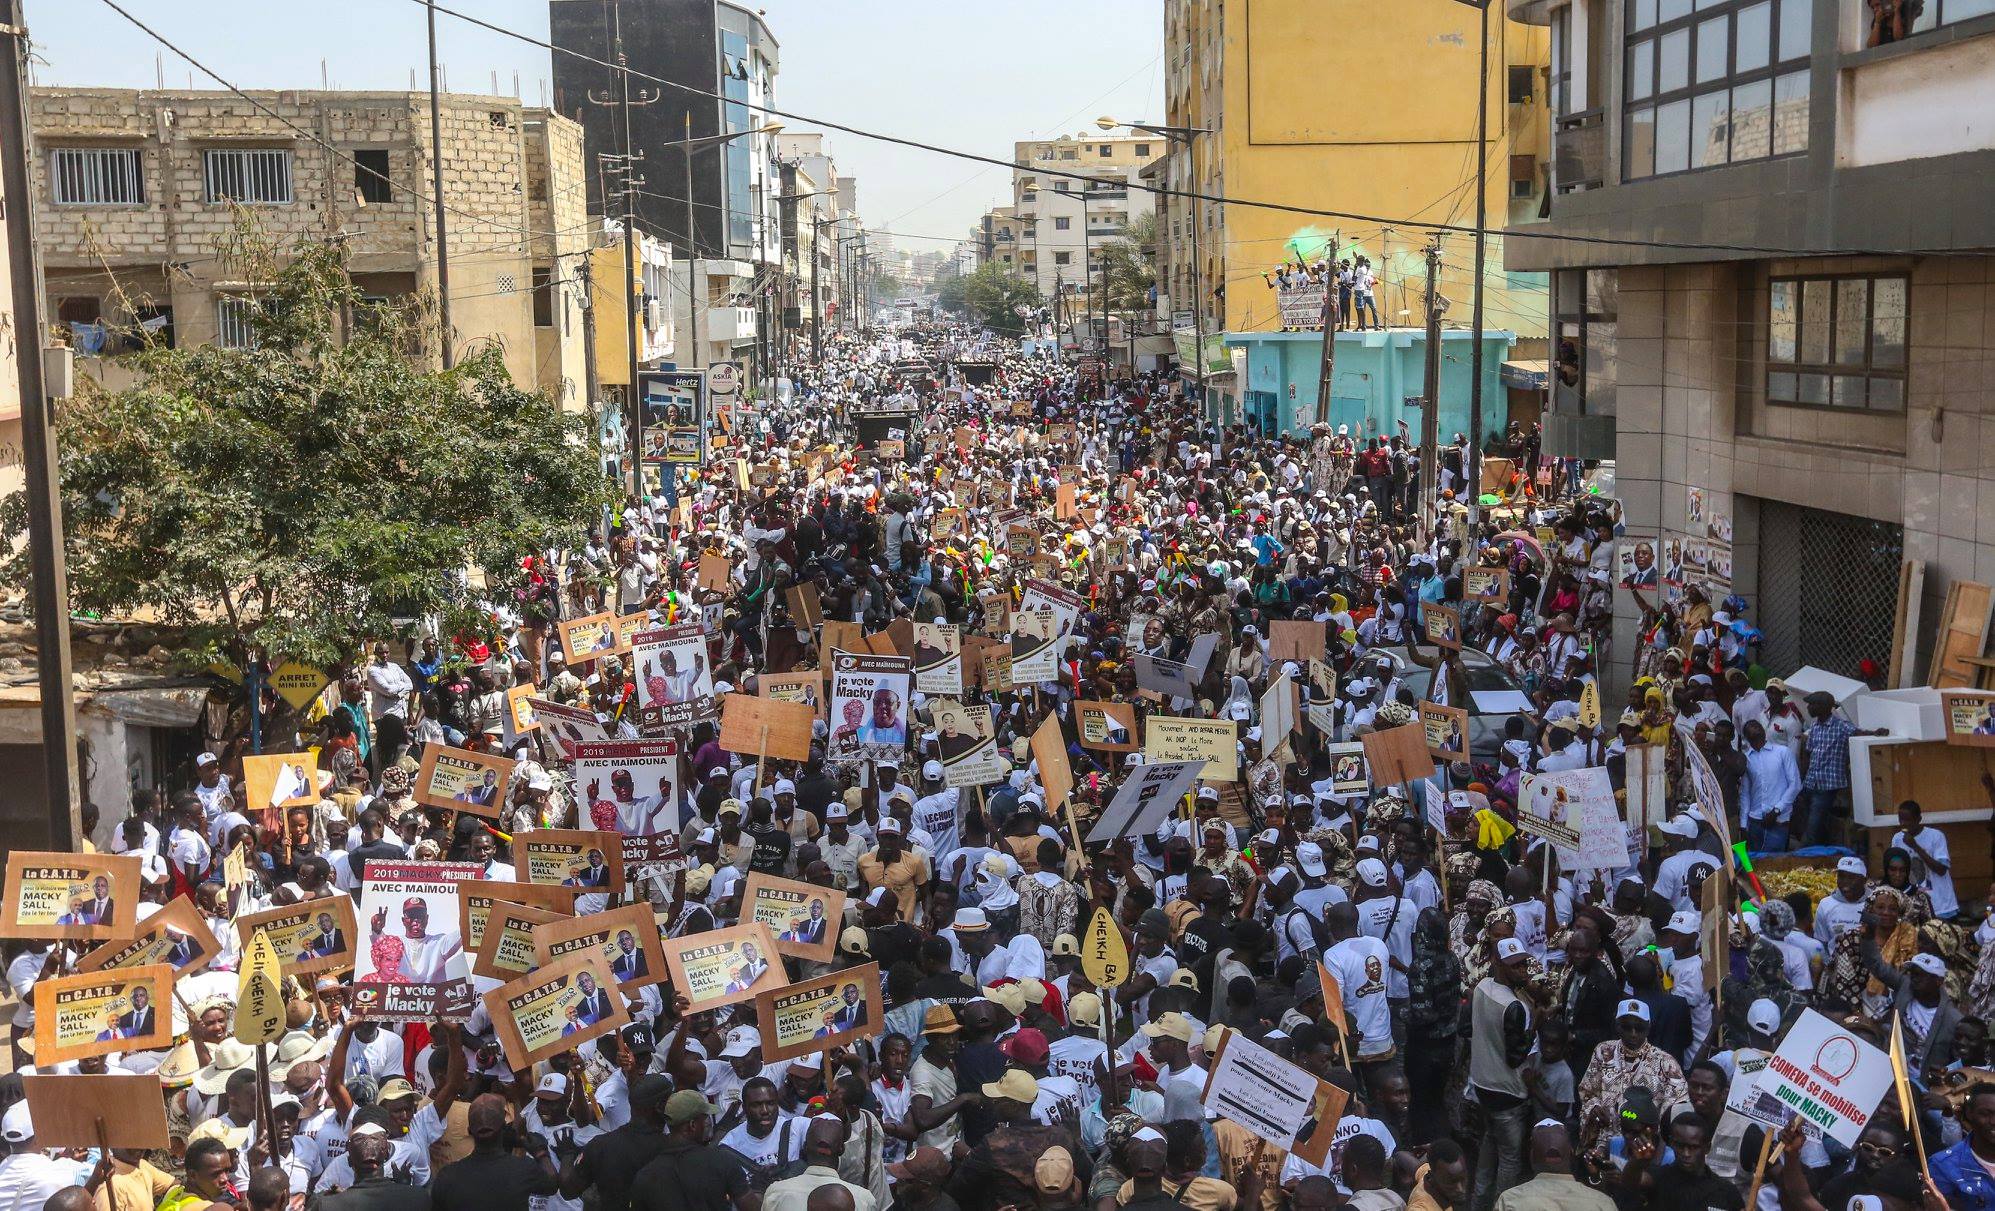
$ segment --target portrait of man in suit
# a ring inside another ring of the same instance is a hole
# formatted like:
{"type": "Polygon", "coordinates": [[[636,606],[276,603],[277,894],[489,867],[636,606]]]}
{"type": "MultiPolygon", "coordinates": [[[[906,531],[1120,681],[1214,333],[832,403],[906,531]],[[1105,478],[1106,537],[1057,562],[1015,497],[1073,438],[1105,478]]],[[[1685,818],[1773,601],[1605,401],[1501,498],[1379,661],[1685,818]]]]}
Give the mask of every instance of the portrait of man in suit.
{"type": "Polygon", "coordinates": [[[619,982],[642,978],[648,974],[646,956],[630,930],[620,930],[616,938],[617,952],[612,961],[612,973],[619,982]]]}
{"type": "Polygon", "coordinates": [[[782,935],[782,940],[805,945],[818,945],[824,940],[826,927],[825,902],[820,898],[813,898],[809,904],[808,915],[800,919],[793,919],[790,926],[782,935]]]}
{"type": "Polygon", "coordinates": [[[831,1021],[835,1031],[843,1031],[862,1027],[868,1024],[868,1006],[857,983],[847,983],[841,987],[841,1004],[831,1021]]]}
{"type": "Polygon", "coordinates": [[[149,991],[143,987],[134,987],[130,993],[132,1008],[117,1019],[118,1038],[127,1039],[141,1038],[152,1033],[155,1025],[155,1011],[150,1002],[149,991]]]}
{"type": "Polygon", "coordinates": [[[585,865],[568,878],[563,881],[563,886],[580,887],[601,887],[606,885],[608,877],[604,854],[600,849],[589,849],[585,855],[585,865]]]}
{"type": "Polygon", "coordinates": [[[740,965],[726,987],[725,994],[731,994],[748,991],[768,969],[768,963],[760,958],[758,947],[751,943],[744,943],[740,949],[740,965]]]}
{"type": "Polygon", "coordinates": [[[308,943],[304,957],[309,958],[330,957],[344,952],[346,946],[342,931],[337,928],[333,915],[327,912],[321,912],[316,916],[317,933],[313,935],[308,943]]]}
{"type": "Polygon", "coordinates": [[[599,987],[591,973],[583,972],[577,976],[577,986],[582,998],[576,1007],[580,1024],[584,1026],[591,1025],[609,1018],[613,1012],[613,1007],[607,992],[599,987]]]}

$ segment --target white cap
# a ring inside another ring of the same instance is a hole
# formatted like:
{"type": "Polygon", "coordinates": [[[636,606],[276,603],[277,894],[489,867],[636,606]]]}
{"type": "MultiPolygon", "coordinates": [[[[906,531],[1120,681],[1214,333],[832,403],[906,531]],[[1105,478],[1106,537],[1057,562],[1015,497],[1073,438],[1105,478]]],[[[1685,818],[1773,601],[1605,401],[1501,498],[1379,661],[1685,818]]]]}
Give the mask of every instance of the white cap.
{"type": "Polygon", "coordinates": [[[1359,879],[1369,887],[1382,887],[1387,884],[1388,876],[1385,866],[1379,859],[1367,858],[1357,862],[1355,870],[1359,879]]]}
{"type": "Polygon", "coordinates": [[[1701,914],[1695,910],[1679,910],[1670,917],[1665,927],[1665,932],[1674,932],[1692,935],[1699,933],[1701,925],[1701,914]]]}
{"type": "Polygon", "coordinates": [[[804,1055],[794,1057],[787,1062],[792,1067],[810,1070],[820,1070],[823,1066],[823,1052],[812,1052],[804,1055]]]}
{"type": "Polygon", "coordinates": [[[725,1040],[725,1045],[721,1053],[722,1058],[739,1058],[747,1056],[761,1045],[760,1035],[756,1027],[738,1026],[728,1031],[725,1040]]]}
{"type": "Polygon", "coordinates": [[[1649,1008],[1643,1001],[1633,998],[1621,1000],[1617,1010],[1616,1018],[1635,1017],[1646,1023],[1652,1020],[1649,1008]]]}
{"type": "Polygon", "coordinates": [[[1498,960],[1506,962],[1526,955],[1526,949],[1523,943],[1514,937],[1507,937],[1498,940],[1496,952],[1498,960]]]}
{"type": "Polygon", "coordinates": [[[891,833],[898,836],[903,834],[903,827],[898,818],[891,816],[885,816],[879,821],[876,832],[883,835],[891,833]]]}
{"type": "Polygon", "coordinates": [[[1249,704],[1243,701],[1235,701],[1227,708],[1229,718],[1235,721],[1245,722],[1251,717],[1251,708],[1249,704]]]}
{"type": "Polygon", "coordinates": [[[720,777],[727,777],[729,771],[723,766],[717,766],[708,770],[707,778],[720,777]]]}
{"type": "Polygon", "coordinates": [[[1377,834],[1366,833],[1359,836],[1356,846],[1356,851],[1363,852],[1368,851],[1376,853],[1380,851],[1380,842],[1377,834]]]}
{"type": "Polygon", "coordinates": [[[1197,790],[1195,796],[1196,800],[1217,802],[1220,798],[1220,794],[1217,788],[1207,785],[1200,785],[1197,790]]]}
{"type": "Polygon", "coordinates": [[[1778,1029],[1781,1018],[1781,1013],[1776,1003],[1766,998],[1759,998],[1751,1004],[1746,1015],[1748,1024],[1754,1030],[1767,1035],[1773,1035],[1778,1029]]]}
{"type": "Polygon", "coordinates": [[[1934,954],[1922,952],[1911,957],[1908,961],[1909,965],[1935,977],[1944,978],[1946,974],[1946,967],[1944,961],[1934,954]]]}
{"type": "Polygon", "coordinates": [[[842,803],[833,803],[826,809],[825,816],[826,822],[843,821],[849,819],[849,815],[842,803]]]}
{"type": "Polygon", "coordinates": [[[34,1130],[28,1103],[23,1100],[10,1107],[0,1119],[0,1137],[11,1143],[25,1142],[33,1138],[34,1130]]]}
{"type": "Polygon", "coordinates": [[[1866,863],[1860,858],[1854,855],[1847,855],[1839,859],[1836,868],[1839,874],[1849,874],[1863,877],[1868,875],[1866,863]]]}
{"type": "Polygon", "coordinates": [[[1320,877],[1326,873],[1327,867],[1320,845],[1314,842],[1303,842],[1297,847],[1296,858],[1298,864],[1304,873],[1313,877],[1320,877]]]}
{"type": "Polygon", "coordinates": [[[1664,833],[1681,838],[1695,838],[1698,832],[1697,823],[1685,813],[1676,817],[1662,821],[1656,827],[1664,833]]]}
{"type": "Polygon", "coordinates": [[[943,766],[939,760],[930,759],[923,764],[921,772],[924,779],[933,780],[941,780],[944,775],[943,766]]]}
{"type": "Polygon", "coordinates": [[[889,889],[882,887],[876,887],[867,894],[864,902],[869,906],[879,908],[889,889]]]}
{"type": "Polygon", "coordinates": [[[538,791],[551,791],[553,787],[552,780],[548,774],[539,770],[530,775],[527,781],[528,789],[538,791]]]}
{"type": "Polygon", "coordinates": [[[1279,829],[1269,828],[1259,834],[1257,838],[1258,843],[1266,845],[1277,845],[1281,839],[1279,829]]]}
{"type": "Polygon", "coordinates": [[[353,1128],[349,1133],[349,1137],[360,1137],[372,1135],[386,1136],[386,1128],[377,1122],[365,1122],[353,1128]]]}
{"type": "Polygon", "coordinates": [[[716,831],[712,828],[703,828],[695,839],[695,844],[704,845],[716,844],[716,831]]]}
{"type": "Polygon", "coordinates": [[[567,1079],[563,1074],[556,1072],[549,1072],[542,1077],[536,1086],[535,1095],[565,1095],[568,1091],[567,1079]]]}
{"type": "Polygon", "coordinates": [[[218,758],[211,752],[203,751],[195,757],[194,764],[197,769],[218,763],[218,758]]]}
{"type": "Polygon", "coordinates": [[[792,780],[784,778],[776,781],[771,792],[772,797],[784,794],[796,794],[796,787],[792,780]]]}

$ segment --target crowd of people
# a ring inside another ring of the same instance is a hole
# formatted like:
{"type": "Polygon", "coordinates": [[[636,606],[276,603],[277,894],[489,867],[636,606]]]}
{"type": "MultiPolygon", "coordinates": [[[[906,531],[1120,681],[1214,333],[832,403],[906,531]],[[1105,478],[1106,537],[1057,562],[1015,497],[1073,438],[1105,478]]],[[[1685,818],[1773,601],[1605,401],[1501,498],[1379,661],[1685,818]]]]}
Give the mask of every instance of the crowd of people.
{"type": "Polygon", "coordinates": [[[728,441],[704,466],[628,501],[577,549],[533,554],[529,590],[491,606],[488,627],[358,652],[324,715],[265,745],[318,750],[318,803],[271,813],[246,800],[239,749],[201,756],[184,788],[86,826],[104,850],[143,857],[142,920],[189,896],[224,949],[177,983],[171,1048],[35,1065],[35,984],[74,970],[88,943],[8,941],[15,1072],[156,1072],[171,1131],[166,1149],[42,1147],[18,1075],[0,1076],[0,1209],[436,1211],[979,1211],[1708,1209],[1995,1209],[1995,1095],[1986,1024],[1995,1008],[1995,927],[1957,897],[1946,836],[1908,801],[1881,862],[1849,822],[1849,720],[1826,694],[1791,698],[1714,619],[1747,603],[1645,598],[1639,650],[1612,650],[1618,507],[1558,477],[1472,514],[1461,443],[1430,498],[1417,493],[1419,452],[1321,425],[1302,435],[1213,426],[1173,380],[1139,373],[1085,399],[1066,363],[983,333],[941,328],[829,339],[764,398],[727,416],[728,441]],[[698,1013],[676,988],[630,998],[631,1024],[527,1067],[511,1063],[488,1018],[389,1023],[361,1014],[340,972],[286,981],[287,1030],[264,1064],[233,1037],[242,914],[361,893],[369,861],[458,860],[512,881],[506,841],[542,828],[593,826],[561,745],[505,725],[511,688],[592,712],[610,736],[641,737],[639,670],[626,658],[563,651],[561,622],[606,611],[702,627],[714,694],[758,694],[762,680],[830,666],[825,626],[794,614],[795,587],[812,585],[823,619],[873,635],[908,620],[1001,639],[1029,581],[1081,598],[1049,680],[966,679],[958,705],[990,706],[1002,768],[983,785],[950,785],[937,695],[911,694],[901,731],[862,725],[889,756],[836,762],[824,719],[805,761],[728,750],[711,722],[685,730],[680,801],[664,805],[685,855],[673,877],[634,879],[596,902],[650,903],[665,938],[693,937],[740,921],[745,877],[758,872],[846,893],[830,960],[781,959],[790,982],[877,964],[884,1014],[819,1052],[770,1058],[752,999],[698,1013]],[[1917,1104],[1886,1094],[1855,1145],[1750,1118],[1727,1101],[1810,1008],[1878,1043],[1901,1030],[1917,1104]],[[1215,1054],[1238,1035],[1345,1096],[1320,1163],[1214,1109],[1205,1089],[1215,1054]],[[1230,722],[1234,747],[1156,827],[1087,842],[1160,717],[1230,722]],[[1626,835],[1619,864],[1585,867],[1526,818],[1535,779],[1598,770],[1626,835]],[[1471,711],[1461,752],[1410,784],[1353,773],[1354,742],[1420,721],[1423,703],[1471,711]],[[495,818],[417,804],[411,786],[426,751],[445,744],[517,759],[495,818]],[[1827,894],[1770,895],[1742,876],[1732,842],[1782,850],[1792,820],[1809,841],[1848,841],[1827,894]],[[1126,979],[1094,981],[1081,941],[1104,909],[1130,958],[1126,979]],[[1136,727],[1122,747],[1082,735],[1079,702],[1125,706],[1136,727]],[[909,420],[888,448],[854,424],[884,403],[909,420]],[[1069,769],[1053,779],[1030,739],[1051,719],[1069,769]],[[1662,801],[1627,773],[1635,748],[1661,767],[1662,801]],[[703,554],[728,556],[727,583],[699,586],[703,554]],[[1287,680],[1299,709],[1270,719],[1269,690],[1287,680]],[[1318,650],[1273,646],[1302,621],[1318,650]],[[1459,619],[1452,645],[1430,631],[1431,615],[1459,619]],[[1602,693],[1634,672],[1624,704],[1602,693]]]}

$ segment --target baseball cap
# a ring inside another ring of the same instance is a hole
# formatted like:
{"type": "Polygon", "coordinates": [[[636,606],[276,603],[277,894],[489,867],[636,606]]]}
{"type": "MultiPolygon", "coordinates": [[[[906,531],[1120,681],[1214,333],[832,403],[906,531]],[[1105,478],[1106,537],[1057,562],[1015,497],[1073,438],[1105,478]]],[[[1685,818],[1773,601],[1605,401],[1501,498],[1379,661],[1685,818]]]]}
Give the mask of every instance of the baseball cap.
{"type": "Polygon", "coordinates": [[[1101,998],[1094,992],[1080,992],[1068,1000],[1066,1007],[1066,1015],[1069,1026],[1083,1026],[1098,1027],[1101,1021],[1102,1005],[1101,998]]]}
{"type": "Polygon", "coordinates": [[[1199,986],[1196,974],[1188,968],[1177,968],[1171,975],[1165,985],[1171,987],[1182,987],[1197,990],[1199,986]]]}
{"type": "Polygon", "coordinates": [[[697,1090],[687,1089],[675,1092],[665,1101],[665,1117],[668,1123],[675,1125],[686,1123],[701,1115],[717,1115],[721,1109],[709,1101],[697,1090]]]}
{"type": "Polygon", "coordinates": [[[651,1051],[656,1049],[650,1027],[642,1022],[632,1022],[622,1028],[620,1032],[623,1039],[630,1048],[642,1051],[651,1051]]]}
{"type": "Polygon", "coordinates": [[[1296,860],[1304,874],[1314,877],[1324,876],[1327,869],[1321,846],[1315,842],[1303,842],[1296,849],[1296,860]]]}
{"type": "Polygon", "coordinates": [[[1055,957],[1070,956],[1078,956],[1080,952],[1077,936],[1070,934],[1058,934],[1053,941],[1050,954],[1055,957]]]}
{"type": "Polygon", "coordinates": [[[211,752],[204,751],[195,756],[194,763],[197,769],[217,764],[219,759],[211,752]]]}
{"type": "Polygon", "coordinates": [[[739,799],[729,798],[722,801],[717,810],[717,817],[731,814],[739,816],[743,813],[743,805],[739,799]]]}
{"type": "Polygon", "coordinates": [[[924,1146],[913,1150],[905,1161],[886,1165],[886,1172],[898,1181],[911,1180],[931,1185],[937,1185],[947,1180],[951,1172],[951,1165],[946,1155],[936,1148],[924,1146]]]}
{"type": "Polygon", "coordinates": [[[1024,1028],[1012,1035],[1003,1046],[1004,1053],[1015,1062],[1029,1067],[1038,1065],[1046,1060],[1050,1052],[1050,1046],[1043,1032],[1035,1028],[1024,1028]]]}
{"type": "Polygon", "coordinates": [[[771,792],[772,797],[787,794],[796,794],[796,788],[793,781],[783,777],[775,782],[771,792]]]}
{"type": "Polygon", "coordinates": [[[998,1098],[1028,1104],[1036,1101],[1038,1094],[1038,1083],[1032,1075],[1021,1069],[1014,1068],[1006,1071],[998,1081],[984,1083],[980,1089],[986,1098],[998,1098]]]}
{"type": "Polygon", "coordinates": [[[1621,1103],[1620,1115],[1623,1121],[1645,1126],[1655,1126],[1659,1122],[1660,1114],[1652,1092],[1644,1086],[1636,1086],[1628,1090],[1621,1103]]]}
{"type": "Polygon", "coordinates": [[[1143,1026],[1140,1031],[1146,1036],[1154,1038],[1171,1038],[1189,1044],[1195,1039],[1196,1033],[1190,1021],[1181,1013],[1174,1011],[1165,1013],[1155,1020],[1143,1026]]]}
{"type": "Polygon", "coordinates": [[[419,1094],[414,1085],[404,1078],[394,1077],[382,1083],[377,1098],[377,1104],[389,1102],[404,1097],[414,1097],[419,1094]]]}
{"type": "Polygon", "coordinates": [[[1072,1188],[1075,1178],[1075,1170],[1072,1155],[1063,1146],[1054,1146],[1042,1153],[1035,1164],[1035,1185],[1040,1193],[1055,1196],[1065,1194],[1072,1188]]]}
{"type": "Polygon", "coordinates": [[[884,816],[877,825],[877,832],[882,835],[891,833],[897,836],[902,835],[903,831],[901,823],[897,818],[890,816],[884,816]]]}
{"type": "Polygon", "coordinates": [[[26,1142],[34,1137],[34,1129],[28,1103],[23,1100],[10,1107],[0,1119],[0,1137],[11,1143],[26,1142]]]}
{"type": "Polygon", "coordinates": [[[746,1057],[762,1044],[760,1035],[756,1027],[738,1026],[727,1032],[721,1056],[725,1059],[746,1057]]]}
{"type": "Polygon", "coordinates": [[[1908,961],[1911,966],[1935,977],[1944,978],[1946,974],[1946,967],[1943,961],[1934,954],[1922,952],[1911,957],[1908,961]]]}
{"type": "Polygon", "coordinates": [[[536,1086],[535,1092],[536,1096],[562,1097],[568,1093],[568,1079],[561,1073],[549,1072],[542,1077],[536,1086]]]}
{"type": "Polygon", "coordinates": [[[1651,1020],[1650,1010],[1643,1001],[1633,998],[1621,1000],[1617,1010],[1616,1019],[1634,1017],[1646,1023],[1651,1020]]]}
{"type": "Polygon", "coordinates": [[[1778,1030],[1781,1019],[1781,1013],[1776,1003],[1766,997],[1753,1001],[1747,1012],[1747,1022],[1752,1029],[1763,1034],[1772,1035],[1778,1030]]]}
{"type": "Polygon", "coordinates": [[[923,764],[921,772],[924,779],[933,780],[941,780],[944,775],[943,766],[939,760],[930,759],[923,764]]]}
{"type": "Polygon", "coordinates": [[[1367,858],[1358,862],[1355,869],[1358,878],[1368,886],[1375,887],[1384,887],[1389,879],[1385,866],[1379,859],[1367,858]]]}
{"type": "Polygon", "coordinates": [[[1507,963],[1516,960],[1520,960],[1526,956],[1526,948],[1522,942],[1515,938],[1503,938],[1498,941],[1496,954],[1499,961],[1507,963]]]}
{"type": "Polygon", "coordinates": [[[1655,827],[1667,834],[1684,838],[1694,838],[1697,834],[1697,822],[1685,814],[1659,822],[1655,827]]]}
{"type": "Polygon", "coordinates": [[[1665,932],[1674,932],[1692,935],[1697,934],[1701,926],[1701,914],[1695,910],[1679,910],[1670,917],[1665,927],[1665,932]]]}
{"type": "Polygon", "coordinates": [[[846,808],[840,803],[833,803],[826,810],[824,819],[828,822],[842,821],[850,819],[846,808]]]}
{"type": "Polygon", "coordinates": [[[856,955],[870,955],[869,937],[863,927],[849,925],[839,936],[838,947],[841,952],[856,955]]]}
{"type": "Polygon", "coordinates": [[[1849,874],[1859,876],[1867,876],[1867,867],[1863,859],[1854,855],[1847,855],[1839,859],[1836,868],[1839,874],[1849,874]]]}
{"type": "Polygon", "coordinates": [[[675,1092],[672,1080],[662,1074],[648,1073],[639,1077],[631,1086],[631,1103],[635,1108],[646,1109],[656,1106],[671,1096],[675,1092]]]}

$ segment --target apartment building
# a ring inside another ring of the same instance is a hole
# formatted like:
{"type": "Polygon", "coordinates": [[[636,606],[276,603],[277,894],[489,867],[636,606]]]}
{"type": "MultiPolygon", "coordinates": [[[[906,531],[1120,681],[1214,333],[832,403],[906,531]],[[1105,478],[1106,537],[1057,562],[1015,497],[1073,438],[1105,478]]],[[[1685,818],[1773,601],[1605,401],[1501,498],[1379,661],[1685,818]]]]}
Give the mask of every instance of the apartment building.
{"type": "MultiPolygon", "coordinates": [[[[368,297],[395,300],[438,293],[438,241],[431,198],[432,150],[427,93],[276,91],[251,94],[256,104],[226,92],[44,88],[31,92],[38,230],[44,263],[49,317],[68,332],[83,372],[116,387],[130,378],[110,357],[133,346],[141,330],[177,344],[249,345],[256,283],[245,279],[231,249],[246,222],[280,247],[300,241],[345,241],[352,280],[368,297]]],[[[516,383],[546,390],[565,410],[586,408],[579,264],[589,245],[580,127],[512,98],[453,94],[442,97],[443,169],[452,323],[458,350],[496,342],[516,383]]]]}
{"type": "Polygon", "coordinates": [[[1090,274],[1090,254],[1101,243],[1120,237],[1135,220],[1155,210],[1149,191],[1130,188],[1143,168],[1165,151],[1162,137],[1113,137],[1096,133],[1014,143],[1014,163],[1028,167],[1014,168],[1012,210],[1016,219],[1017,271],[1031,279],[1048,300],[1062,292],[1072,295],[1085,293],[1090,274]]]}
{"type": "MultiPolygon", "coordinates": [[[[1552,45],[1554,170],[1548,220],[1510,231],[1508,267],[1551,273],[1552,395],[1544,439],[1549,452],[1613,460],[1629,536],[1660,541],[1670,579],[1745,597],[1771,669],[1813,664],[1854,676],[1865,659],[1889,668],[1902,561],[1915,561],[1913,582],[1922,586],[1917,677],[1948,585],[1995,582],[1995,248],[1995,127],[1995,8],[1975,0],[1933,0],[1893,21],[1844,0],[1513,0],[1512,17],[1545,23],[1552,45]]],[[[1638,619],[1628,603],[1616,623],[1616,672],[1624,677],[1638,619]]]]}

